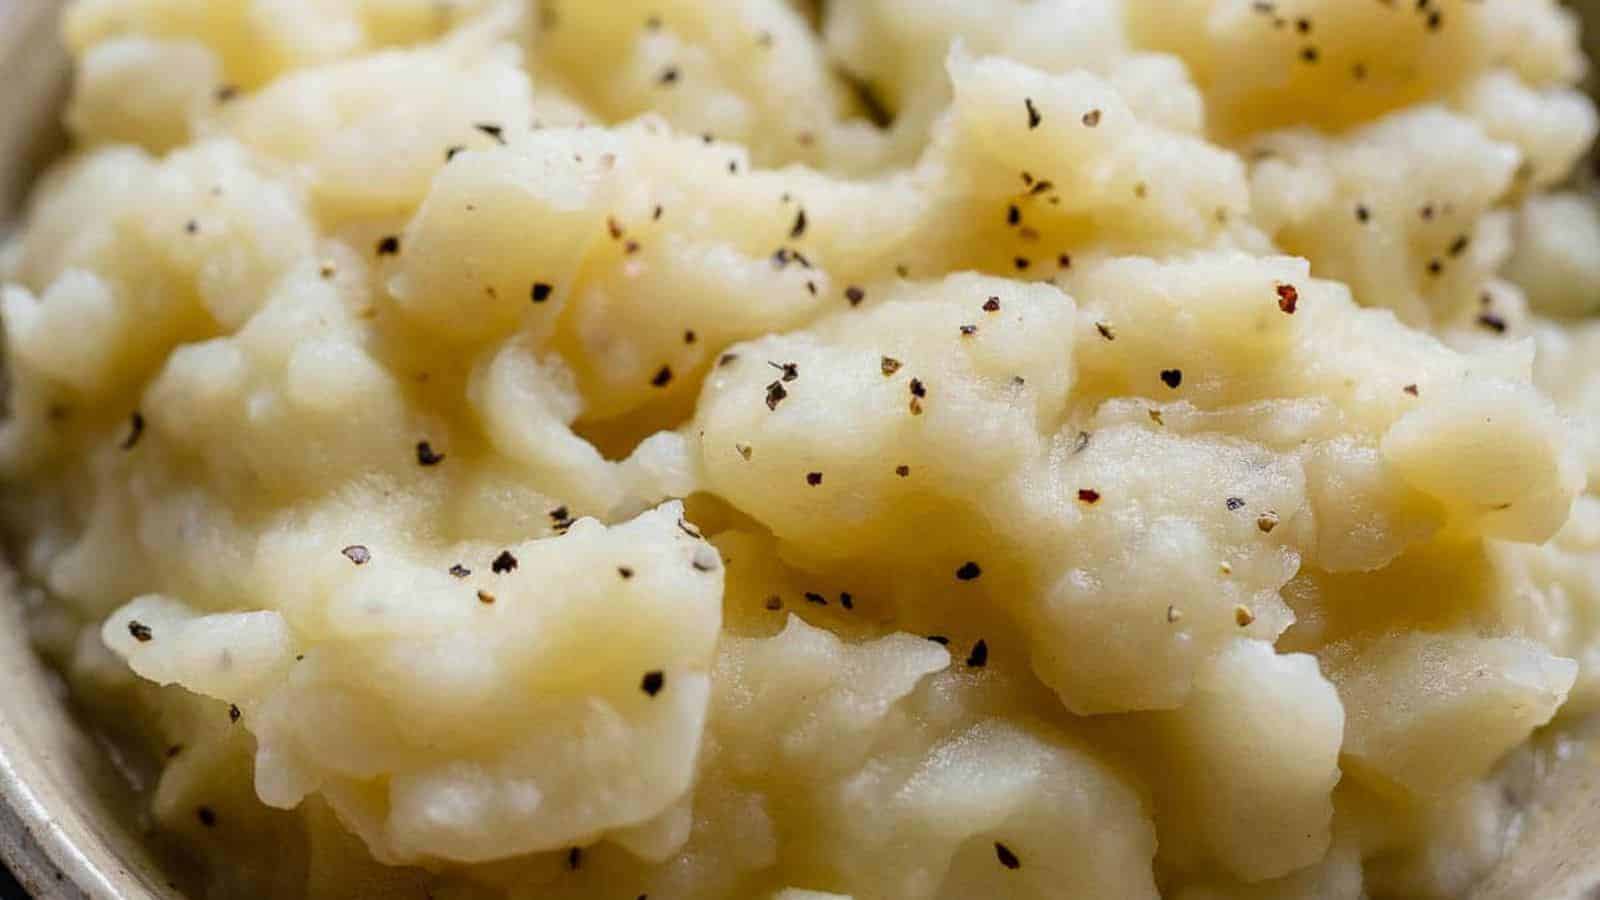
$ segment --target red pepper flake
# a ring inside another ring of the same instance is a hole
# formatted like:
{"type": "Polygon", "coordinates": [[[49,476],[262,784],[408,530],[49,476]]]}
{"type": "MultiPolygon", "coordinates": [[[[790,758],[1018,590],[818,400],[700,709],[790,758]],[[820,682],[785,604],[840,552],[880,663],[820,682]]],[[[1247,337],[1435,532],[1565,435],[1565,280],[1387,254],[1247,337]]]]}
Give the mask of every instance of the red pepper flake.
{"type": "Polygon", "coordinates": [[[882,374],[886,377],[892,376],[901,369],[902,363],[896,359],[888,356],[882,356],[880,362],[880,367],[882,374]]]}
{"type": "Polygon", "coordinates": [[[1236,605],[1234,609],[1234,615],[1236,623],[1240,628],[1247,627],[1255,621],[1255,614],[1247,607],[1243,605],[1236,605]]]}
{"type": "Polygon", "coordinates": [[[1278,514],[1272,510],[1268,510],[1258,515],[1256,522],[1258,529],[1263,533],[1269,533],[1275,529],[1280,520],[1278,514]]]}
{"type": "Polygon", "coordinates": [[[994,845],[997,859],[1006,869],[1015,870],[1021,868],[1021,860],[1003,843],[995,841],[994,845]]]}
{"type": "Polygon", "coordinates": [[[553,285],[543,282],[537,282],[532,285],[531,292],[531,298],[533,303],[542,303],[547,301],[553,292],[553,285]]]}
{"type": "Polygon", "coordinates": [[[371,553],[367,547],[362,545],[350,545],[342,549],[341,553],[353,563],[358,566],[363,565],[370,561],[371,557],[371,553]]]}
{"type": "Polygon", "coordinates": [[[515,556],[508,550],[501,552],[493,561],[491,567],[493,572],[497,574],[505,574],[513,571],[517,569],[519,564],[515,556]]]}
{"type": "Polygon", "coordinates": [[[990,296],[983,305],[982,309],[987,312],[997,312],[1002,308],[998,297],[990,296]]]}
{"type": "Polygon", "coordinates": [[[1299,295],[1296,287],[1288,284],[1279,284],[1276,289],[1279,309],[1286,314],[1293,315],[1296,311],[1299,295]]]}
{"type": "Polygon", "coordinates": [[[985,640],[981,639],[974,644],[971,652],[966,660],[966,665],[971,668],[982,668],[986,666],[988,658],[988,647],[985,640]]]}
{"type": "Polygon", "coordinates": [[[774,381],[766,387],[766,404],[770,411],[775,411],[780,403],[788,396],[788,393],[780,381],[774,381]]]}
{"type": "Polygon", "coordinates": [[[480,603],[484,605],[493,605],[496,601],[495,595],[485,590],[481,589],[476,592],[476,596],[480,603]]]}
{"type": "Polygon", "coordinates": [[[119,445],[122,450],[131,450],[139,441],[144,430],[145,422],[141,412],[135,411],[130,416],[130,431],[119,445]]]}
{"type": "Polygon", "coordinates": [[[127,627],[130,634],[135,640],[141,643],[149,643],[153,638],[153,632],[149,627],[136,620],[130,620],[127,627]]]}
{"type": "Polygon", "coordinates": [[[1099,502],[1101,495],[1097,490],[1091,489],[1078,489],[1077,496],[1079,501],[1089,505],[1093,505],[1099,502]]]}
{"type": "Polygon", "coordinates": [[[1025,98],[1025,105],[1029,130],[1036,129],[1042,121],[1042,117],[1037,110],[1031,98],[1025,98]]]}
{"type": "Polygon", "coordinates": [[[445,459],[445,455],[434,451],[429,441],[421,441],[415,446],[416,456],[419,464],[425,467],[429,467],[437,465],[445,459]]]}
{"type": "Polygon", "coordinates": [[[1081,119],[1083,125],[1092,128],[1097,127],[1101,120],[1102,116],[1102,111],[1096,108],[1088,111],[1084,113],[1081,119]]]}
{"type": "Polygon", "coordinates": [[[651,385],[658,388],[664,388],[672,381],[673,375],[670,366],[663,365],[651,379],[651,385]]]}
{"type": "Polygon", "coordinates": [[[1172,389],[1176,389],[1181,385],[1183,377],[1182,371],[1178,369],[1161,370],[1160,377],[1161,381],[1167,386],[1172,389]]]}
{"type": "Polygon", "coordinates": [[[977,562],[972,561],[968,561],[958,568],[955,574],[958,580],[965,581],[972,581],[977,579],[981,576],[982,572],[981,568],[977,562]]]}
{"type": "Polygon", "coordinates": [[[614,217],[608,216],[606,222],[608,233],[613,240],[620,240],[624,233],[624,229],[617,221],[614,217]]]}
{"type": "Polygon", "coordinates": [[[477,123],[473,127],[493,139],[500,145],[505,145],[504,130],[502,126],[490,123],[477,123]]]}
{"type": "Polygon", "coordinates": [[[400,251],[400,240],[398,236],[390,235],[380,239],[376,246],[376,252],[378,256],[397,255],[400,251]]]}
{"type": "Polygon", "coordinates": [[[808,472],[805,477],[807,484],[814,487],[822,485],[823,477],[823,472],[808,472]]]}
{"type": "Polygon", "coordinates": [[[854,286],[846,287],[845,296],[851,306],[857,306],[863,301],[865,296],[864,292],[860,287],[854,286]]]}

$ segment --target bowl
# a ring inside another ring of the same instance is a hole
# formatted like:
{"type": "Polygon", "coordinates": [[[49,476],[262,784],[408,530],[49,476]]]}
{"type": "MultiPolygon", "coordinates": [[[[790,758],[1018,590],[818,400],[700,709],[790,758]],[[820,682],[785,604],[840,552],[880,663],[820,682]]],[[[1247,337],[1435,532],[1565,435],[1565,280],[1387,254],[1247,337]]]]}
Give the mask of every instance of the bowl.
{"type": "MultiPolygon", "coordinates": [[[[0,858],[36,900],[182,900],[154,851],[143,805],[117,767],[115,752],[75,717],[65,686],[31,650],[23,622],[26,606],[38,600],[20,585],[11,571],[0,567],[0,858]]],[[[1600,857],[1594,852],[1600,837],[1600,752],[1573,752],[1528,780],[1519,841],[1468,900],[1592,900],[1600,896],[1600,857]]],[[[15,223],[32,177],[64,145],[58,119],[67,84],[68,63],[57,39],[58,0],[0,0],[0,173],[0,233],[15,223]]],[[[1600,0],[1574,0],[1570,4],[1592,24],[1585,38],[1590,57],[1600,61],[1600,0]]],[[[1592,156],[1581,177],[1594,184],[1598,157],[1592,156]]],[[[1600,748],[1599,724],[1588,729],[1598,735],[1590,747],[1600,748]]],[[[1591,72],[1590,91],[1595,94],[1597,73],[1591,72]]]]}

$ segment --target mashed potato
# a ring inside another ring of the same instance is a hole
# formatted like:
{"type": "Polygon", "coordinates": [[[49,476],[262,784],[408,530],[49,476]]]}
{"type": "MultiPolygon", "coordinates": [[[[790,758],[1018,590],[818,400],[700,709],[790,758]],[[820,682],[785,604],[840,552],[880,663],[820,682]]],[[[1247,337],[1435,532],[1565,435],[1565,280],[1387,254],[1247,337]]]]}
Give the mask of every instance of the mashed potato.
{"type": "Polygon", "coordinates": [[[855,0],[817,5],[770,0],[79,0],[64,19],[79,78],[65,115],[77,144],[38,186],[28,221],[0,257],[9,414],[0,430],[5,522],[25,575],[48,592],[34,631],[105,725],[137,751],[156,819],[197,861],[195,897],[936,900],[963,898],[1400,898],[1460,896],[1500,855],[1515,812],[1494,785],[1499,762],[1548,722],[1600,710],[1600,322],[1600,205],[1559,186],[1597,133],[1573,16],[1549,0],[1439,0],[1414,6],[1339,0],[855,0]]]}

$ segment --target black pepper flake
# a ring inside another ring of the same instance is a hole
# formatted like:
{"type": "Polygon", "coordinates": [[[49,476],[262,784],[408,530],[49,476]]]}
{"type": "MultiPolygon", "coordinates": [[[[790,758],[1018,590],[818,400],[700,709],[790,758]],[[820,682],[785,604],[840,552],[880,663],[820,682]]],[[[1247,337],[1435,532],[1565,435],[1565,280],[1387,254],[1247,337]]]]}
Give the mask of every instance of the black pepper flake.
{"type": "Polygon", "coordinates": [[[804,235],[808,224],[806,211],[802,208],[798,212],[790,231],[790,239],[798,239],[804,235]]]}
{"type": "Polygon", "coordinates": [[[238,722],[242,715],[241,711],[237,705],[230,704],[228,712],[230,723],[234,723],[238,722]]]}
{"type": "Polygon", "coordinates": [[[662,388],[666,387],[672,381],[673,375],[670,366],[664,365],[655,373],[650,382],[653,387],[662,388]]]}
{"type": "Polygon", "coordinates": [[[958,568],[955,574],[958,580],[965,581],[972,581],[978,579],[982,574],[982,570],[978,563],[972,561],[968,561],[958,568]]]}
{"type": "Polygon", "coordinates": [[[839,596],[839,602],[842,607],[847,610],[854,610],[854,599],[852,594],[848,592],[841,592],[839,596]]]}
{"type": "Polygon", "coordinates": [[[1419,386],[1416,384],[1408,384],[1403,388],[1403,392],[1414,397],[1419,395],[1419,386]]]}
{"type": "Polygon", "coordinates": [[[1430,204],[1426,204],[1420,208],[1419,213],[1420,217],[1426,221],[1431,221],[1435,215],[1435,210],[1434,206],[1430,204]]]}
{"type": "Polygon", "coordinates": [[[745,443],[736,443],[734,447],[744,460],[748,461],[752,458],[753,452],[753,447],[745,443]]]}
{"type": "Polygon", "coordinates": [[[963,337],[970,337],[976,334],[978,330],[978,326],[974,324],[965,324],[960,326],[959,330],[963,337]]]}
{"type": "Polygon", "coordinates": [[[208,828],[212,828],[216,826],[217,822],[217,817],[215,811],[208,806],[203,805],[196,808],[196,817],[202,826],[208,828]]]}
{"type": "Polygon", "coordinates": [[[982,668],[986,666],[988,658],[988,647],[985,640],[979,639],[974,645],[966,661],[966,665],[971,668],[982,668]]]}
{"type": "Polygon", "coordinates": [[[1096,489],[1078,489],[1077,496],[1079,501],[1089,505],[1093,505],[1099,502],[1101,495],[1096,489]]]}
{"type": "Polygon", "coordinates": [[[947,636],[934,634],[926,636],[926,640],[944,646],[949,646],[950,640],[947,636]]]}
{"type": "Polygon", "coordinates": [[[646,673],[641,680],[641,689],[649,696],[654,697],[663,689],[665,681],[665,674],[661,671],[657,670],[646,673]]]}
{"type": "Polygon", "coordinates": [[[383,237],[379,240],[376,246],[376,253],[380,256],[397,255],[400,251],[400,240],[398,236],[391,235],[383,237]]]}
{"type": "Polygon", "coordinates": [[[1302,34],[1309,33],[1312,28],[1312,24],[1310,20],[1302,17],[1295,20],[1296,30],[1302,34]]]}
{"type": "Polygon", "coordinates": [[[236,99],[239,93],[239,88],[234,85],[222,85],[217,88],[215,94],[216,101],[220,103],[226,103],[236,99]]]}
{"type": "Polygon", "coordinates": [[[777,595],[770,595],[764,602],[765,608],[770,611],[780,611],[783,607],[783,603],[781,597],[777,595]]]}
{"type": "Polygon", "coordinates": [[[130,620],[127,627],[130,634],[135,640],[141,643],[149,643],[153,638],[153,632],[149,627],[136,620],[130,620]]]}
{"type": "Polygon", "coordinates": [[[693,525],[685,520],[680,518],[677,523],[678,528],[685,534],[692,538],[698,540],[703,538],[703,534],[698,527],[693,525]]]}
{"type": "Polygon", "coordinates": [[[480,603],[484,605],[493,605],[496,601],[495,595],[485,590],[481,589],[476,592],[476,596],[480,603]]]}
{"type": "Polygon", "coordinates": [[[1135,184],[1134,189],[1135,196],[1141,199],[1145,198],[1148,194],[1148,184],[1142,181],[1135,184]]]}
{"type": "Polygon", "coordinates": [[[1014,203],[1008,207],[1006,218],[1007,224],[1011,226],[1019,225],[1021,218],[1020,210],[1014,203]]]}
{"type": "Polygon", "coordinates": [[[1107,341],[1115,341],[1115,334],[1112,328],[1108,323],[1102,322],[1097,322],[1095,327],[1100,335],[1107,341]]]}
{"type": "Polygon", "coordinates": [[[662,218],[664,211],[664,207],[658,204],[654,206],[652,214],[652,221],[658,221],[662,218]]]}
{"type": "Polygon", "coordinates": [[[851,306],[858,306],[864,299],[865,295],[863,290],[857,286],[851,286],[846,288],[844,295],[851,306]]]}
{"type": "Polygon", "coordinates": [[[670,66],[662,71],[658,79],[658,83],[664,86],[669,86],[675,84],[679,78],[679,69],[674,66],[670,66]]]}
{"type": "Polygon", "coordinates": [[[458,563],[451,566],[448,573],[454,577],[459,578],[463,578],[467,577],[471,574],[471,570],[466,568],[463,564],[458,563]]]}
{"type": "Polygon", "coordinates": [[[196,220],[190,219],[185,224],[184,229],[187,234],[193,235],[198,233],[199,229],[199,225],[196,220]]]}
{"type": "Polygon", "coordinates": [[[1037,196],[1048,192],[1052,190],[1054,186],[1052,182],[1048,180],[1039,180],[1029,189],[1029,196],[1037,196]]]}
{"type": "Polygon", "coordinates": [[[1299,297],[1297,289],[1293,285],[1279,284],[1276,289],[1278,300],[1278,306],[1283,313],[1291,315],[1295,313],[1299,297]]]}
{"type": "Polygon", "coordinates": [[[782,373],[781,377],[781,381],[787,383],[797,380],[799,376],[798,364],[791,362],[780,363],[769,361],[768,365],[782,373]]]}
{"type": "Polygon", "coordinates": [[[1082,124],[1087,127],[1093,128],[1098,126],[1102,117],[1102,111],[1096,108],[1085,112],[1081,118],[1082,124]]]}
{"type": "Polygon", "coordinates": [[[684,343],[692,345],[697,341],[697,333],[693,330],[685,330],[683,337],[684,343]]]}
{"type": "Polygon", "coordinates": [[[997,859],[1006,869],[1015,870],[1021,868],[1021,860],[1003,843],[995,841],[994,845],[997,859]]]}
{"type": "Polygon", "coordinates": [[[909,384],[910,393],[917,398],[925,398],[927,394],[926,386],[918,379],[913,378],[909,384]]]}
{"type": "Polygon", "coordinates": [[[1429,13],[1426,20],[1426,25],[1429,30],[1436,31],[1442,26],[1442,13],[1436,10],[1429,13]]]}
{"type": "Polygon", "coordinates": [[[780,381],[774,381],[767,386],[766,391],[766,404],[770,411],[775,411],[780,403],[788,396],[788,392],[780,381]]]}
{"type": "Polygon", "coordinates": [[[445,460],[445,455],[434,451],[429,441],[422,441],[417,443],[415,448],[417,460],[421,466],[428,467],[434,466],[445,460]]]}
{"type": "Polygon", "coordinates": [[[911,474],[911,470],[910,466],[902,464],[897,466],[895,470],[896,475],[903,478],[907,477],[911,474]]]}
{"type": "Polygon", "coordinates": [[[805,592],[803,596],[806,601],[815,605],[826,606],[828,603],[825,597],[818,593],[814,592],[805,592]]]}
{"type": "Polygon", "coordinates": [[[814,471],[806,474],[805,479],[807,484],[813,487],[822,485],[823,479],[823,473],[814,471]]]}
{"type": "Polygon", "coordinates": [[[505,145],[504,130],[502,126],[491,123],[475,123],[474,128],[493,139],[500,145],[505,145]]]}
{"type": "Polygon", "coordinates": [[[1427,265],[1427,270],[1430,275],[1437,276],[1441,274],[1443,270],[1443,262],[1436,258],[1429,261],[1427,265]]]}
{"type": "Polygon", "coordinates": [[[137,444],[141,437],[144,429],[145,421],[142,413],[135,411],[130,416],[130,431],[119,446],[123,450],[130,450],[137,444]]]}
{"type": "Polygon", "coordinates": [[[536,282],[532,285],[531,292],[531,298],[533,303],[542,303],[547,301],[553,293],[553,285],[543,282],[536,282]]]}
{"type": "Polygon", "coordinates": [[[548,514],[549,518],[554,522],[559,523],[565,522],[570,520],[570,512],[568,506],[562,505],[551,510],[548,514]]]}
{"type": "Polygon", "coordinates": [[[1031,266],[1031,262],[1028,258],[1019,256],[1014,259],[1013,263],[1016,269],[1020,271],[1025,271],[1031,266]]]}
{"type": "Polygon", "coordinates": [[[1228,497],[1225,501],[1226,508],[1230,511],[1236,511],[1246,505],[1245,501],[1241,498],[1237,497],[1228,497]]]}
{"type": "Polygon", "coordinates": [[[996,297],[989,297],[982,306],[982,309],[987,312],[998,312],[1001,307],[1000,300],[996,297]]]}
{"type": "Polygon", "coordinates": [[[1183,377],[1181,370],[1177,369],[1168,369],[1160,371],[1160,379],[1167,386],[1172,389],[1176,389],[1181,385],[1183,377]]]}
{"type": "Polygon", "coordinates": [[[1459,257],[1469,246],[1470,240],[1468,236],[1463,234],[1458,236],[1451,244],[1448,249],[1448,254],[1452,257],[1459,257]]]}
{"type": "Polygon", "coordinates": [[[1300,55],[1301,59],[1308,63],[1313,63],[1317,62],[1320,56],[1319,52],[1315,46],[1308,46],[1303,48],[1300,55]]]}
{"type": "Polygon", "coordinates": [[[902,363],[896,359],[887,356],[883,356],[880,361],[880,367],[882,374],[886,377],[892,376],[901,369],[902,363]]]}
{"type": "Polygon", "coordinates": [[[466,151],[466,147],[462,145],[454,145],[447,147],[445,153],[446,163],[453,161],[456,155],[466,151]]]}
{"type": "Polygon", "coordinates": [[[575,871],[580,867],[582,860],[582,848],[578,847],[573,847],[568,851],[567,862],[568,868],[575,871]]]}
{"type": "Polygon", "coordinates": [[[175,744],[168,747],[165,754],[166,758],[170,759],[175,758],[181,754],[184,749],[184,745],[180,744],[175,744]]]}
{"type": "Polygon", "coordinates": [[[371,560],[371,553],[367,547],[362,545],[351,545],[342,549],[340,552],[354,564],[359,566],[365,564],[371,560]]]}
{"type": "Polygon", "coordinates": [[[1355,215],[1358,221],[1362,223],[1366,223],[1370,221],[1370,210],[1366,205],[1362,204],[1355,207],[1355,215]]]}
{"type": "Polygon", "coordinates": [[[491,567],[493,572],[497,574],[503,574],[511,572],[518,568],[518,561],[514,555],[508,550],[500,553],[493,561],[491,567]]]}
{"type": "Polygon", "coordinates": [[[738,359],[737,354],[729,353],[724,353],[719,358],[717,364],[719,368],[729,366],[738,359]]]}
{"type": "Polygon", "coordinates": [[[1479,325],[1498,334],[1503,334],[1508,330],[1508,325],[1504,318],[1492,313],[1483,313],[1476,319],[1479,325]]]}
{"type": "Polygon", "coordinates": [[[1063,269],[1067,269],[1071,267],[1072,263],[1072,259],[1070,255],[1066,253],[1060,253],[1057,258],[1058,266],[1063,269]]]}
{"type": "Polygon", "coordinates": [[[624,229],[617,221],[614,217],[608,216],[606,222],[608,233],[613,240],[620,240],[624,233],[624,229]]]}
{"type": "Polygon", "coordinates": [[[1042,118],[1035,107],[1031,98],[1025,98],[1025,107],[1027,112],[1028,126],[1030,130],[1036,129],[1042,121],[1042,118]]]}

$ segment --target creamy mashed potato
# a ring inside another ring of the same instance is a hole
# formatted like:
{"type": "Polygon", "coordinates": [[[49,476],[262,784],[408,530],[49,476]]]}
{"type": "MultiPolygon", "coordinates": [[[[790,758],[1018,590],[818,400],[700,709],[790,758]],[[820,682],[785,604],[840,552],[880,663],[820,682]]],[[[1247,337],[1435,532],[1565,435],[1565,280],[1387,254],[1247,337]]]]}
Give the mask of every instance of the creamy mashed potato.
{"type": "Polygon", "coordinates": [[[1520,813],[1495,786],[1499,764],[1551,721],[1600,710],[1600,319],[1600,205],[1561,186],[1597,132],[1573,15],[1548,0],[1035,0],[741,0],[78,0],[63,23],[79,76],[65,115],[76,146],[38,185],[27,223],[0,256],[9,414],[0,430],[3,518],[26,578],[42,588],[35,636],[124,746],[160,825],[196,861],[196,897],[806,900],[1459,897],[1497,859],[1520,813]]]}

